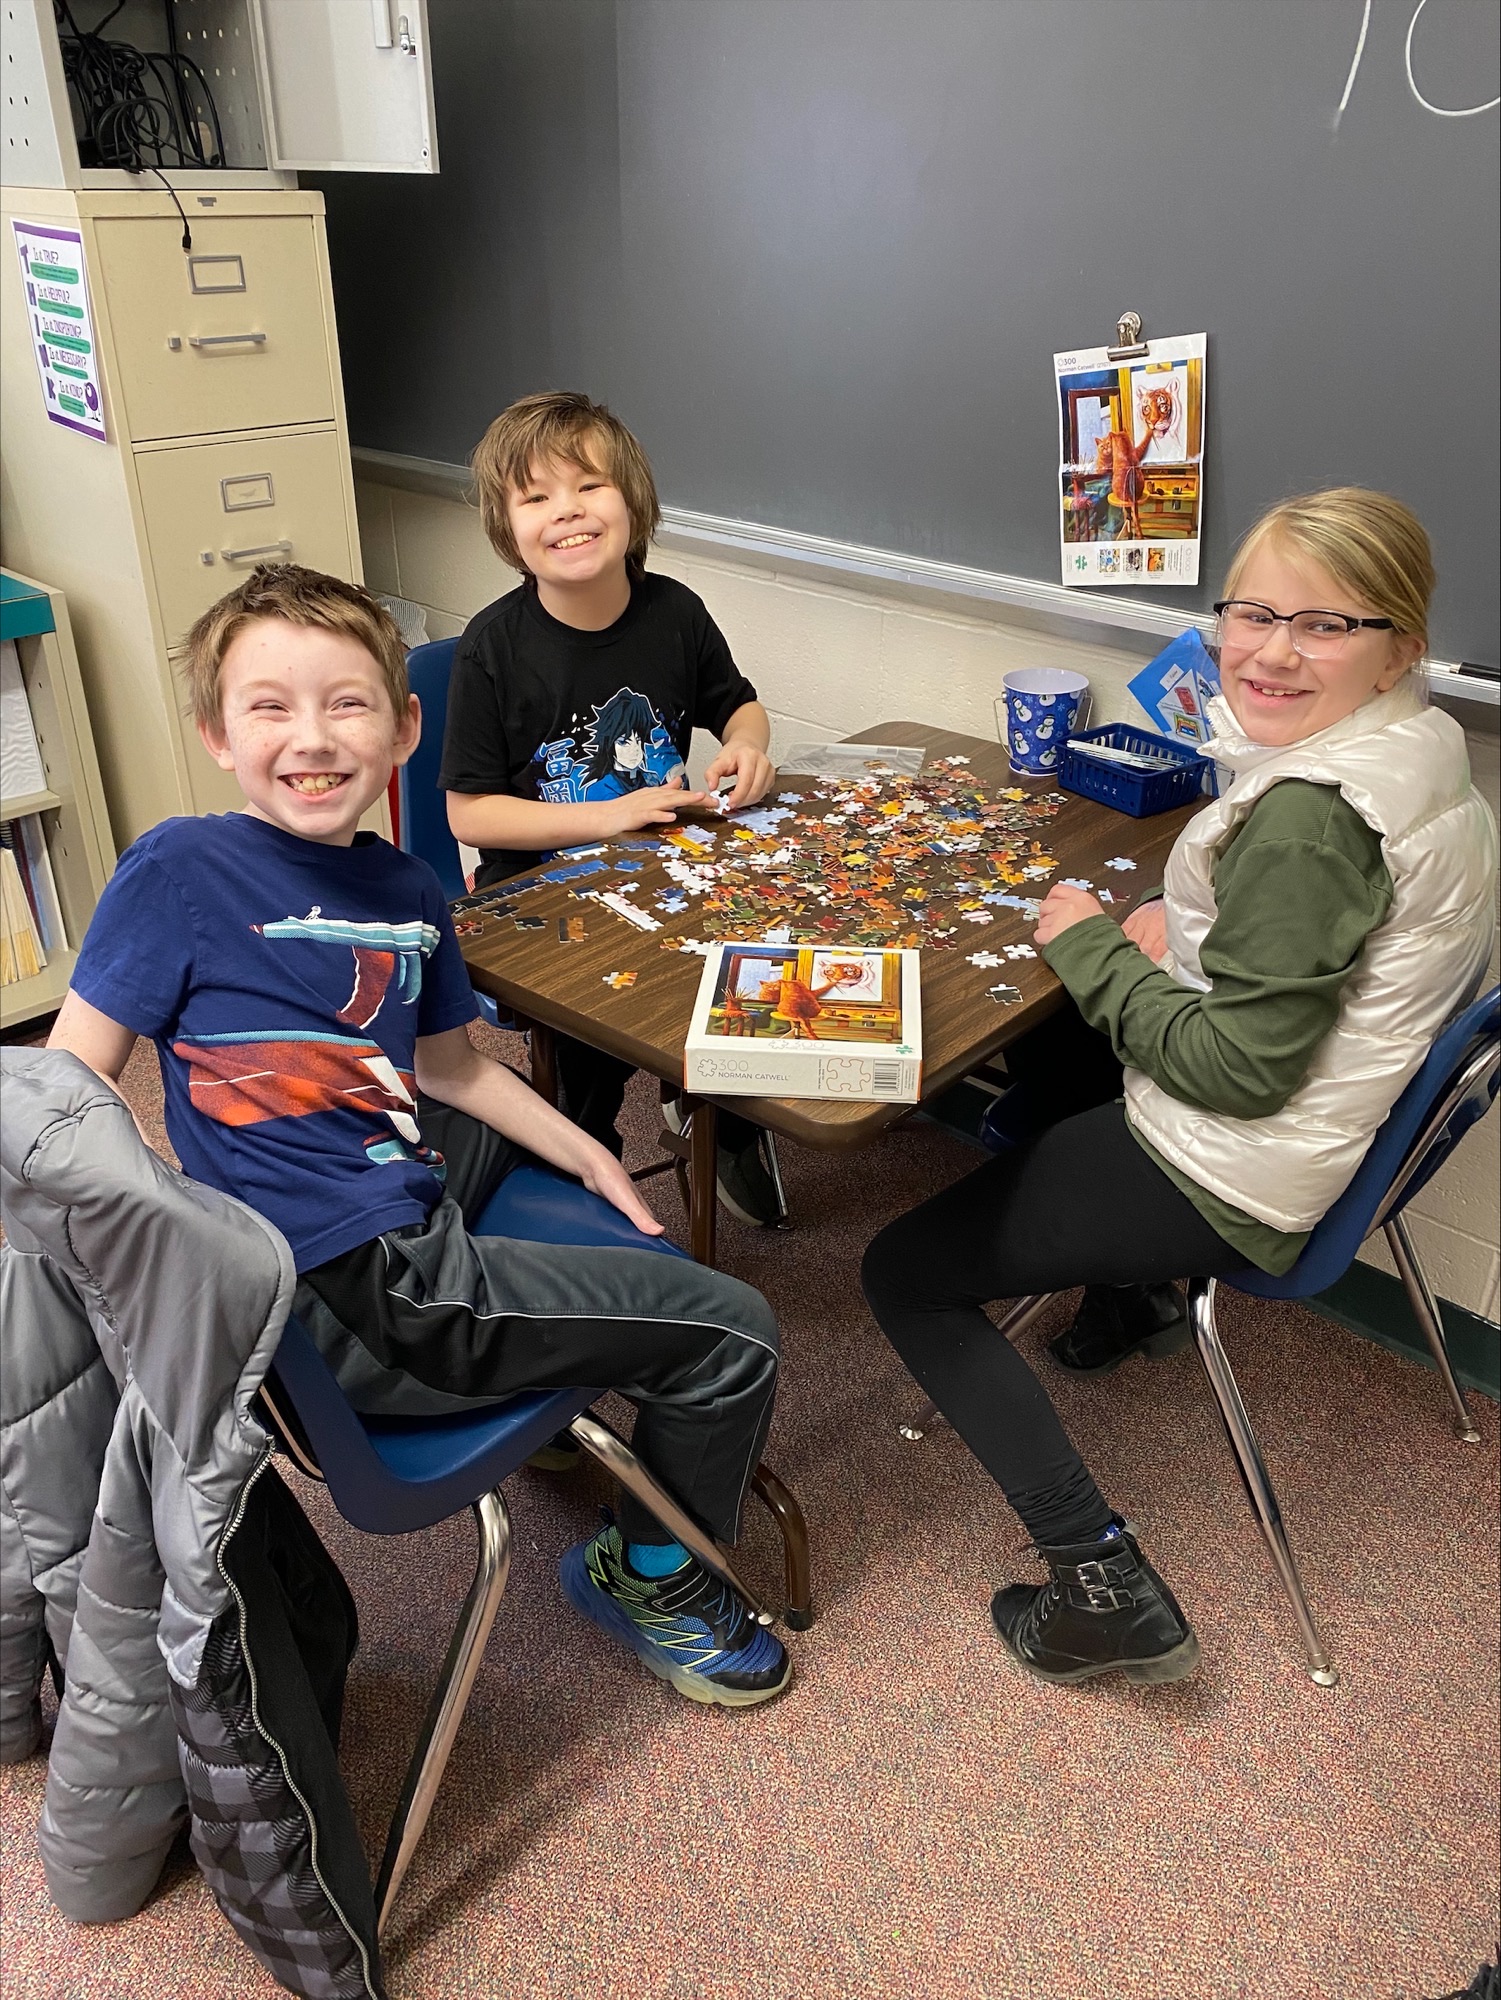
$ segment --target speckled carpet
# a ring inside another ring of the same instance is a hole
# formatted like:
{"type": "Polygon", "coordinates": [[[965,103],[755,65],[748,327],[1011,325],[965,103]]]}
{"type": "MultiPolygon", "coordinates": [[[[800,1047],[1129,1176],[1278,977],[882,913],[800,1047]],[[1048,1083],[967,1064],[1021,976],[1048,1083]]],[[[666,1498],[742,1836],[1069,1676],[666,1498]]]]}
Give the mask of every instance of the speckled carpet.
{"type": "MultiPolygon", "coordinates": [[[[987,1623],[987,1595],[1002,1577],[1031,1575],[1016,1520],[951,1433],[904,1444],[895,1423],[919,1399],[859,1298],[857,1257],[874,1228],[974,1164],[971,1148],[922,1122],[843,1160],[783,1148],[796,1230],[773,1236],[721,1222],[721,1262],[765,1291],[783,1318],[787,1358],[768,1458],[801,1497],[813,1538],[817,1624],[793,1640],[799,1679],[766,1710],[724,1715],[685,1704],[568,1611],[555,1583],[558,1555],[592,1526],[607,1486],[593,1468],[564,1478],[523,1470],[506,1488],[516,1527],[511,1581],[441,1795],[386,1938],[392,2000],[627,2000],[1422,2000],[1460,1988],[1495,1950],[1497,1915],[1497,1410],[1477,1397],[1482,1447],[1454,1441],[1432,1375],[1303,1310],[1225,1296],[1221,1323],[1343,1680],[1333,1692],[1312,1686],[1192,1354],[1080,1383],[1039,1362],[1107,1496],[1132,1515],[1199,1629],[1205,1661],[1196,1680],[1154,1693],[1113,1681],[1068,1691],[1033,1684],[1009,1666],[987,1623]]],[[[46,1767],[41,1756],[2,1774],[4,2000],[226,2000],[275,1994],[185,1862],[132,1923],[93,1931],[71,1927],[49,1904],[33,1844],[46,1767]]],[[[359,1599],[364,1639],[351,1674],[342,1759],[368,1848],[375,1854],[473,1557],[468,1518],[408,1540],[375,1541],[344,1526],[315,1487],[291,1479],[359,1599]]],[[[753,1504],[744,1560],[771,1587],[779,1571],[774,1529],[753,1504]]],[[[138,1047],[126,1085],[147,1120],[160,1116],[154,1056],[138,1047]]],[[[656,1092],[642,1083],[630,1101],[631,1159],[648,1154],[656,1092]]],[[[679,1237],[683,1220],[669,1179],[650,1196],[679,1237]]],[[[1063,1300],[1023,1341],[1038,1352],[1069,1310],[1063,1300]]]]}

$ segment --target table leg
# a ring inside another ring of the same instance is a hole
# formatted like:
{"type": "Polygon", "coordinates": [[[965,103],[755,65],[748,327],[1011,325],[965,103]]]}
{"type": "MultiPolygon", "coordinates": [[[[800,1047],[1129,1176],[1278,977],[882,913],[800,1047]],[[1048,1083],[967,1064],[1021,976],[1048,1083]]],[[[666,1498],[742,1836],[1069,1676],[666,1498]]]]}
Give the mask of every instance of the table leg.
{"type": "Polygon", "coordinates": [[[555,1036],[552,1028],[529,1021],[531,1086],[551,1107],[558,1108],[558,1086],[555,1036]]]}
{"type": "Polygon", "coordinates": [[[703,1100],[684,1098],[685,1108],[691,1110],[690,1145],[690,1251],[697,1262],[713,1267],[716,1261],[717,1188],[717,1114],[715,1106],[703,1100]]]}

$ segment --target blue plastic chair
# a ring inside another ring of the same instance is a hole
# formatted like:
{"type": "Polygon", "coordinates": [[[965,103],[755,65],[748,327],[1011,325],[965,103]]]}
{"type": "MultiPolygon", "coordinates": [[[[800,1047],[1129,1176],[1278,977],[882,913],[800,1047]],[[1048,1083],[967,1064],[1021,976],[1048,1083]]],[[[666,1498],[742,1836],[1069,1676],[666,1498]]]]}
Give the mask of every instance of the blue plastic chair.
{"type": "MultiPolygon", "coordinates": [[[[448,824],[445,792],[439,786],[449,678],[458,640],[445,639],[416,646],[407,656],[409,687],[418,696],[423,718],[422,735],[416,750],[399,773],[400,847],[426,860],[436,873],[449,902],[468,894],[458,843],[448,824]]],[[[516,1026],[508,1015],[502,1018],[492,997],[477,990],[475,997],[485,1020],[492,1026],[516,1026]]]]}
{"type": "Polygon", "coordinates": [[[425,859],[437,874],[446,897],[451,901],[467,893],[458,844],[448,825],[445,794],[439,784],[449,679],[457,644],[453,638],[422,644],[407,654],[408,684],[421,705],[423,723],[420,743],[399,774],[401,848],[425,859]]]}
{"type": "MultiPolygon", "coordinates": [[[[1295,1266],[1279,1278],[1249,1267],[1218,1281],[1255,1297],[1305,1300],[1325,1290],[1345,1274],[1368,1235],[1383,1229],[1413,1312],[1441,1378],[1461,1441],[1480,1440],[1451,1363],[1437,1300],[1400,1212],[1495,1101],[1501,1082],[1501,989],[1496,987],[1452,1019],[1380,1128],[1350,1186],[1317,1225],[1295,1266]]],[[[1311,1614],[1275,1494],[1215,1322],[1216,1279],[1190,1280],[1187,1301],[1191,1329],[1250,1501],[1300,1628],[1312,1680],[1331,1687],[1339,1680],[1311,1614]]]]}
{"type": "MultiPolygon", "coordinates": [[[[1318,1224],[1294,1267],[1279,1278],[1250,1267],[1217,1279],[1192,1279],[1186,1290],[1190,1326],[1253,1509],[1299,1625],[1312,1680],[1325,1687],[1339,1680],[1311,1615],[1276,1497],[1236,1381],[1218,1334],[1214,1303],[1218,1283],[1261,1298],[1306,1299],[1329,1288],[1346,1272],[1366,1238],[1381,1227],[1447,1395],[1461,1440],[1480,1441],[1451,1362],[1436,1298],[1400,1212],[1494,1101],[1501,1086],[1501,987],[1475,1001],[1448,1024],[1374,1138],[1350,1186],[1318,1224]]],[[[1054,1293],[1021,1298],[998,1325],[1002,1335],[1013,1340],[1040,1314],[1054,1293]]],[[[996,1102],[986,1112],[980,1133],[990,1151],[1000,1151],[1015,1143],[996,1102]]],[[[931,1402],[898,1430],[909,1440],[920,1440],[938,1413],[931,1402]]]]}
{"type": "MultiPolygon", "coordinates": [[[[379,1420],[355,1413],[305,1327],[290,1317],[263,1389],[263,1402],[290,1456],[304,1473],[324,1481],[339,1512],[354,1526],[379,1535],[405,1534],[436,1524],[467,1506],[475,1516],[479,1547],[475,1576],[457,1621],[392,1820],[375,1890],[377,1925],[383,1928],[429,1817],[507,1581],[511,1529],[501,1484],[541,1445],[565,1427],[694,1555],[735,1589],[763,1625],[774,1621],[726,1553],[672,1500],[619,1437],[588,1410],[601,1390],[587,1387],[522,1393],[502,1403],[448,1417],[379,1420]]],[[[512,1172],[474,1222],[474,1232],[549,1243],[627,1247],[676,1256],[687,1254],[663,1239],[643,1235],[617,1210],[576,1183],[539,1166],[512,1172]]],[[[764,1465],[753,1483],[783,1532],[791,1599],[785,1620],[796,1629],[808,1625],[806,1534],[796,1502],[764,1465]]]]}

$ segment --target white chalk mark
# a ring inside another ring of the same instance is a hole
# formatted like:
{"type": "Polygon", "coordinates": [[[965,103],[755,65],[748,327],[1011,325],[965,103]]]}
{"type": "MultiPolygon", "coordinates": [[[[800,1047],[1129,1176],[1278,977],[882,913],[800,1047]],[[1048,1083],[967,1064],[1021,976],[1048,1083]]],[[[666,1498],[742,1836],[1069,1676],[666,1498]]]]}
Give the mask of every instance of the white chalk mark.
{"type": "Polygon", "coordinates": [[[1372,0],[1364,0],[1363,16],[1356,47],[1342,96],[1333,119],[1334,131],[1338,131],[1343,115],[1350,101],[1365,48],[1372,8],[1372,0]]]}
{"type": "MultiPolygon", "coordinates": [[[[1433,115],[1449,118],[1460,118],[1480,114],[1501,106],[1501,95],[1474,106],[1458,108],[1440,107],[1429,101],[1420,90],[1414,76],[1412,51],[1414,36],[1418,21],[1429,1],[1420,0],[1407,30],[1404,54],[1407,82],[1416,101],[1433,115]]],[[[1369,0],[1367,0],[1367,18],[1369,14],[1369,0]]]]}

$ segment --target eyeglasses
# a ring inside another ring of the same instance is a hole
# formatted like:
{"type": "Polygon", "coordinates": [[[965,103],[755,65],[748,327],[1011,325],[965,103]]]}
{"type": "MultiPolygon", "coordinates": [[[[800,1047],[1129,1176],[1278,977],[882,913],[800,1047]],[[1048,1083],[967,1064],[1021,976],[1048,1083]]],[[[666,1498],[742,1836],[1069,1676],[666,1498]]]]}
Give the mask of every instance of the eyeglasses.
{"type": "Polygon", "coordinates": [[[1338,655],[1355,632],[1364,628],[1394,630],[1394,621],[1389,618],[1358,618],[1332,611],[1311,609],[1292,614],[1277,614],[1269,607],[1252,601],[1228,600],[1214,604],[1221,643],[1241,648],[1253,648],[1266,642],[1278,623],[1287,623],[1293,648],[1307,659],[1327,659],[1338,655]]]}

